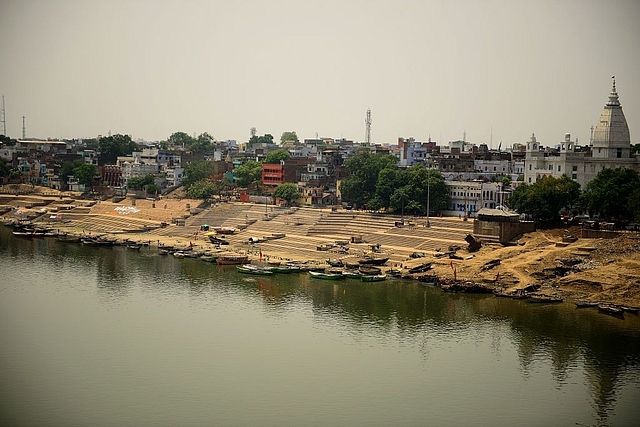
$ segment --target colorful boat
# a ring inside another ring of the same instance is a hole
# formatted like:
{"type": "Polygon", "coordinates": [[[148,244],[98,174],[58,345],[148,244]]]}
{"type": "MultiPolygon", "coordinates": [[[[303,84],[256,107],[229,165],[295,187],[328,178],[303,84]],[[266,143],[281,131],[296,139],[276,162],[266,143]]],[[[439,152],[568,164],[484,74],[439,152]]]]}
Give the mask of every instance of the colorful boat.
{"type": "Polygon", "coordinates": [[[363,276],[362,275],[359,271],[355,270],[346,270],[342,272],[342,275],[346,278],[359,279],[363,276]]]}

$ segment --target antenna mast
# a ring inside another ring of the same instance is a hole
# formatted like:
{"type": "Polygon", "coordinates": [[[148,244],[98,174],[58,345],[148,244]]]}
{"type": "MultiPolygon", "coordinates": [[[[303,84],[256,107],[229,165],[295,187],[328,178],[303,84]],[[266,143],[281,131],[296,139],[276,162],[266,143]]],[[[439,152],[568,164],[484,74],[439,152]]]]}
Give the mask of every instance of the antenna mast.
{"type": "Polygon", "coordinates": [[[366,113],[365,126],[365,142],[369,145],[370,145],[371,129],[371,110],[372,109],[368,108],[366,113]]]}
{"type": "Polygon", "coordinates": [[[2,134],[6,136],[7,135],[6,128],[6,124],[5,107],[4,94],[2,97],[2,107],[0,111],[0,123],[2,124],[3,132],[2,134]]]}
{"type": "Polygon", "coordinates": [[[22,129],[22,138],[23,140],[26,139],[26,127],[25,116],[23,116],[22,119],[23,124],[22,129]]]}

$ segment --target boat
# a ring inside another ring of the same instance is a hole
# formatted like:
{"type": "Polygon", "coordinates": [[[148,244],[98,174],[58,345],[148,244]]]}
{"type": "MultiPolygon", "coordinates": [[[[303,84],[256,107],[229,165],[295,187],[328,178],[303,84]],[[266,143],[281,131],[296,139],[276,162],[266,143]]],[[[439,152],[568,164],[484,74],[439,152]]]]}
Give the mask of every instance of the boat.
{"type": "Polygon", "coordinates": [[[343,267],[344,265],[342,260],[341,259],[337,259],[331,260],[332,259],[327,259],[326,261],[330,266],[335,267],[343,267]]]}
{"type": "Polygon", "coordinates": [[[141,244],[130,243],[125,246],[129,249],[136,250],[140,250],[142,246],[141,244]]]}
{"type": "Polygon", "coordinates": [[[556,303],[563,302],[563,299],[559,297],[548,296],[540,295],[533,295],[528,298],[528,301],[532,303],[556,303]]]}
{"type": "Polygon", "coordinates": [[[312,277],[320,279],[329,280],[338,280],[344,277],[341,273],[328,273],[316,271],[309,271],[309,273],[312,277]]]}
{"type": "Polygon", "coordinates": [[[56,237],[56,241],[64,243],[79,243],[80,241],[80,237],[78,236],[68,235],[64,234],[66,235],[60,235],[56,237]]]}
{"type": "Polygon", "coordinates": [[[377,258],[369,257],[364,259],[358,260],[358,263],[362,265],[384,265],[389,259],[388,257],[384,258],[377,258]]]}
{"type": "Polygon", "coordinates": [[[209,237],[210,242],[215,245],[229,245],[229,242],[225,240],[212,235],[209,237]]]}
{"type": "Polygon", "coordinates": [[[174,253],[173,251],[173,256],[180,259],[185,257],[185,253],[182,251],[175,251],[174,253]]]}
{"type": "Polygon", "coordinates": [[[620,318],[624,318],[624,310],[621,308],[608,304],[599,304],[598,307],[599,311],[605,314],[620,318]]]}
{"type": "Polygon", "coordinates": [[[302,269],[298,266],[279,265],[275,266],[272,266],[268,268],[275,273],[284,273],[286,274],[296,272],[298,272],[302,269]]]}
{"type": "Polygon", "coordinates": [[[382,281],[386,280],[386,274],[378,274],[374,275],[362,275],[360,279],[364,282],[373,282],[382,281]]]}
{"type": "Polygon", "coordinates": [[[596,307],[598,306],[598,302],[584,301],[576,301],[575,304],[576,304],[576,308],[581,308],[596,307]]]}
{"type": "Polygon", "coordinates": [[[377,267],[372,266],[368,266],[364,265],[366,266],[361,266],[358,270],[361,274],[366,275],[376,275],[381,274],[381,269],[377,267]]]}
{"type": "Polygon", "coordinates": [[[216,255],[209,255],[205,254],[200,257],[200,260],[207,262],[214,263],[218,262],[217,261],[218,256],[216,255]]]}
{"type": "Polygon", "coordinates": [[[237,229],[234,227],[211,227],[211,229],[217,233],[222,234],[231,234],[235,233],[237,229]]]}
{"type": "Polygon", "coordinates": [[[159,255],[169,255],[169,250],[163,249],[159,249],[158,252],[159,255]]]}
{"type": "Polygon", "coordinates": [[[363,276],[362,275],[359,271],[355,270],[346,270],[342,272],[342,275],[346,278],[359,279],[363,276]]]}
{"type": "Polygon", "coordinates": [[[429,262],[428,263],[424,263],[420,265],[414,267],[408,270],[409,273],[412,274],[422,273],[427,271],[431,269],[433,263],[429,262]]]}
{"type": "Polygon", "coordinates": [[[236,268],[238,272],[246,274],[261,275],[273,275],[274,272],[267,268],[260,267],[249,264],[244,264],[242,265],[237,265],[236,268]]]}
{"type": "Polygon", "coordinates": [[[240,265],[248,263],[248,256],[244,255],[236,254],[234,255],[220,255],[216,261],[220,265],[240,265]]]}

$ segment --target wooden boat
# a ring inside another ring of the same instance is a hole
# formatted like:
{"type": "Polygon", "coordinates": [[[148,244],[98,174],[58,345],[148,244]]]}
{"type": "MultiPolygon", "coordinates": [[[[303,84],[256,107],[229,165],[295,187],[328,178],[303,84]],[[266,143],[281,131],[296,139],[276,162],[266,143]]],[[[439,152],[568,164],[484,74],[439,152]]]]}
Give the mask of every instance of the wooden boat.
{"type": "Polygon", "coordinates": [[[388,257],[384,258],[377,258],[369,257],[364,259],[358,260],[358,263],[362,265],[384,265],[389,259],[388,257]]]}
{"type": "Polygon", "coordinates": [[[169,255],[169,250],[163,249],[159,249],[158,252],[159,255],[169,255]]]}
{"type": "Polygon", "coordinates": [[[80,242],[80,238],[79,236],[67,235],[60,235],[56,237],[56,241],[64,243],[78,243],[80,242]]]}
{"type": "Polygon", "coordinates": [[[607,314],[615,317],[624,318],[624,313],[623,309],[609,304],[599,304],[598,307],[599,311],[605,314],[607,314]]]}
{"type": "Polygon", "coordinates": [[[221,234],[232,234],[236,232],[236,228],[234,227],[211,227],[214,232],[221,234]]]}
{"type": "Polygon", "coordinates": [[[136,250],[140,250],[142,246],[141,244],[130,243],[125,246],[129,249],[136,250]]]}
{"type": "Polygon", "coordinates": [[[205,255],[200,256],[200,260],[207,262],[214,263],[218,262],[217,261],[218,256],[216,255],[209,255],[205,254],[205,255]]]}
{"type": "Polygon", "coordinates": [[[576,303],[575,301],[576,307],[576,308],[580,308],[597,307],[598,305],[598,303],[596,302],[584,301],[577,301],[576,303]]]}
{"type": "Polygon", "coordinates": [[[174,253],[173,251],[173,256],[180,259],[185,257],[185,253],[181,251],[175,251],[174,253]]]}
{"type": "Polygon", "coordinates": [[[229,242],[223,239],[219,238],[215,236],[209,236],[209,239],[212,244],[217,245],[229,245],[229,242]]]}
{"type": "Polygon", "coordinates": [[[360,279],[364,282],[373,282],[382,281],[386,280],[386,274],[378,274],[374,275],[362,275],[360,279]]]}
{"type": "Polygon", "coordinates": [[[344,277],[341,273],[328,273],[316,271],[309,271],[309,273],[312,277],[320,279],[329,280],[338,280],[344,277]]]}
{"type": "Polygon", "coordinates": [[[217,264],[222,265],[240,265],[248,263],[248,256],[238,254],[234,255],[228,254],[230,255],[220,255],[217,260],[217,264]]]}
{"type": "Polygon", "coordinates": [[[327,259],[326,261],[330,266],[335,267],[343,267],[344,265],[342,260],[341,259],[337,259],[331,260],[332,259],[327,259]]]}
{"type": "Polygon", "coordinates": [[[237,265],[236,268],[238,272],[246,274],[261,275],[273,275],[274,272],[267,268],[260,267],[249,264],[245,264],[243,265],[237,265]]]}
{"type": "Polygon", "coordinates": [[[361,266],[358,271],[362,274],[365,275],[376,275],[381,274],[381,269],[377,267],[369,266],[361,266]]]}
{"type": "Polygon", "coordinates": [[[429,262],[414,267],[410,269],[409,270],[408,272],[412,274],[422,273],[427,271],[431,269],[433,263],[429,262]]]}
{"type": "Polygon", "coordinates": [[[529,296],[528,301],[532,303],[556,303],[563,302],[562,298],[550,296],[535,295],[530,297],[529,296]]]}
{"type": "Polygon", "coordinates": [[[346,270],[342,272],[342,275],[346,278],[359,279],[363,276],[362,275],[359,271],[355,270],[346,270]]]}

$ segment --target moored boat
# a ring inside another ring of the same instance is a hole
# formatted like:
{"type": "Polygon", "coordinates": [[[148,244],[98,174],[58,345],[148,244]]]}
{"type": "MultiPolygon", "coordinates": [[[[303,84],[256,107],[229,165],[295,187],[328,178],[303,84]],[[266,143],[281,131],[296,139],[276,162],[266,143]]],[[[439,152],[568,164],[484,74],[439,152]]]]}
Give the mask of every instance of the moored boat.
{"type": "Polygon", "coordinates": [[[559,297],[548,296],[540,295],[533,295],[528,298],[528,301],[532,303],[558,303],[563,302],[563,299],[559,297]]]}
{"type": "Polygon", "coordinates": [[[238,254],[234,255],[228,254],[230,255],[220,255],[217,260],[217,264],[222,265],[240,265],[248,263],[248,256],[244,255],[240,255],[238,254]]]}
{"type": "Polygon", "coordinates": [[[362,275],[359,271],[355,270],[346,270],[342,272],[342,275],[346,278],[356,279],[360,279],[362,276],[362,275]]]}
{"type": "Polygon", "coordinates": [[[309,273],[312,277],[320,279],[329,280],[338,280],[342,278],[344,276],[340,273],[328,273],[316,271],[309,271],[309,273]]]}
{"type": "Polygon", "coordinates": [[[387,257],[383,258],[367,257],[367,258],[359,260],[358,261],[359,264],[363,265],[383,265],[390,259],[387,257]]]}
{"type": "Polygon", "coordinates": [[[605,314],[620,318],[624,318],[624,311],[623,309],[610,304],[599,304],[598,307],[599,311],[605,314]]]}
{"type": "Polygon", "coordinates": [[[386,274],[378,274],[374,275],[362,275],[360,279],[364,282],[373,282],[382,281],[386,280],[386,274]]]}
{"type": "Polygon", "coordinates": [[[260,267],[249,264],[244,264],[242,265],[237,265],[236,268],[238,272],[246,274],[261,275],[273,275],[274,272],[267,268],[260,267]]]}

